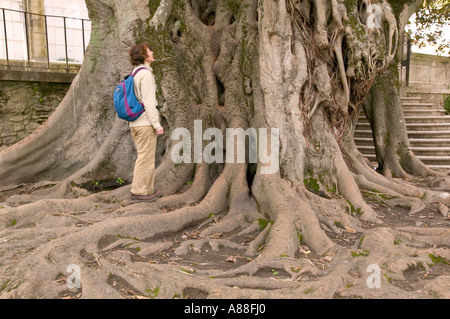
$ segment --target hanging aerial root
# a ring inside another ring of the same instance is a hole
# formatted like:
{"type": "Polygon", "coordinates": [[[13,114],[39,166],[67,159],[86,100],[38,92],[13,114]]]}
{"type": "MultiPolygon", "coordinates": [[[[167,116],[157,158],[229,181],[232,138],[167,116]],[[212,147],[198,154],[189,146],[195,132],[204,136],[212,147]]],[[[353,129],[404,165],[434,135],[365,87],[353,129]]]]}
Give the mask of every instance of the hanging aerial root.
{"type": "Polygon", "coordinates": [[[325,48],[329,45],[327,33],[327,0],[313,0],[314,7],[315,33],[315,40],[319,48],[325,48]]]}
{"type": "Polygon", "coordinates": [[[336,41],[334,45],[334,51],[336,56],[338,67],[338,71],[340,78],[343,91],[339,97],[339,101],[338,102],[340,110],[343,114],[347,114],[347,109],[350,99],[350,90],[348,80],[345,69],[343,52],[342,43],[344,37],[344,33],[340,33],[337,37],[336,41]]]}

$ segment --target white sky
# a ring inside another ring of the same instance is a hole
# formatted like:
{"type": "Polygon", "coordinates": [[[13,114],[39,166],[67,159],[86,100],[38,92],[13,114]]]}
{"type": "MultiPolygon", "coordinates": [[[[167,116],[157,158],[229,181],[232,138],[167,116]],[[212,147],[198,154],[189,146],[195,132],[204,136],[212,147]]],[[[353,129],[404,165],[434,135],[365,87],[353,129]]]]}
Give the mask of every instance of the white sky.
{"type": "MultiPolygon", "coordinates": [[[[72,17],[83,18],[88,19],[87,11],[84,0],[45,0],[46,10],[46,14],[63,15],[72,17]]],[[[0,7],[14,9],[22,9],[18,7],[21,6],[23,0],[0,0],[0,7]]],[[[419,49],[418,47],[413,45],[412,50],[413,52],[429,54],[435,55],[436,53],[435,49],[431,46],[424,47],[419,49]]],[[[444,26],[444,32],[445,38],[450,44],[450,26],[444,26]]],[[[414,16],[412,16],[411,21],[412,23],[414,20],[414,16]]],[[[414,23],[409,27],[414,28],[414,23]]],[[[447,54],[442,54],[445,56],[450,56],[447,54]]]]}
{"type": "MultiPolygon", "coordinates": [[[[436,55],[435,47],[431,46],[426,46],[424,47],[419,49],[418,46],[413,45],[411,49],[413,52],[429,54],[434,55],[436,55]]],[[[448,44],[450,44],[450,28],[449,24],[444,26],[440,28],[443,28],[443,37],[447,43],[448,44]]],[[[414,30],[414,26],[415,16],[413,15],[410,20],[411,24],[410,26],[407,26],[407,30],[409,28],[413,30],[414,30]]],[[[442,56],[449,56],[449,54],[443,54],[441,53],[442,56]]]]}
{"type": "MultiPolygon", "coordinates": [[[[84,0],[44,0],[44,5],[46,9],[46,14],[51,15],[63,15],[68,17],[81,18],[88,19],[86,5],[84,0]]],[[[0,0],[0,8],[12,9],[17,10],[23,10],[24,6],[23,4],[23,0],[0,0]]]]}

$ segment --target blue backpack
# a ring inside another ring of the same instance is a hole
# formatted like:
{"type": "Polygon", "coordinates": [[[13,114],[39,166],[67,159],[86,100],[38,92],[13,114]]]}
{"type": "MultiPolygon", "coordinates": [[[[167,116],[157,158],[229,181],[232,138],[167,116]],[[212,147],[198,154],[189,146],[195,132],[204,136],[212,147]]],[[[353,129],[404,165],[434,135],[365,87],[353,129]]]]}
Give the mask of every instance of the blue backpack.
{"type": "Polygon", "coordinates": [[[133,72],[117,85],[113,95],[114,99],[114,106],[118,117],[127,121],[134,121],[138,119],[142,114],[145,110],[144,105],[139,102],[134,92],[134,76],[140,71],[147,68],[142,67],[133,72]]]}

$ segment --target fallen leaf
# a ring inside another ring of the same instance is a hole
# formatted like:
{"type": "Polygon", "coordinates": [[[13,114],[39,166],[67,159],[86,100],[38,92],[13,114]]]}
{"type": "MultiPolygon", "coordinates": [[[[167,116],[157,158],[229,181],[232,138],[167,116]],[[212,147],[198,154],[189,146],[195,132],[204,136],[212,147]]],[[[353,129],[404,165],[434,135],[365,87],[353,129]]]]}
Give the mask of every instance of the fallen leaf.
{"type": "Polygon", "coordinates": [[[443,204],[442,203],[439,207],[439,210],[443,217],[448,217],[448,214],[449,210],[447,206],[443,204]]]}
{"type": "Polygon", "coordinates": [[[237,261],[236,257],[232,256],[229,256],[226,261],[229,262],[236,262],[237,261]]]}
{"type": "Polygon", "coordinates": [[[355,231],[353,228],[345,226],[345,232],[350,233],[356,233],[356,229],[355,231]]]}
{"type": "Polygon", "coordinates": [[[189,246],[189,250],[192,251],[199,253],[201,252],[201,249],[197,247],[193,246],[189,246]]]}

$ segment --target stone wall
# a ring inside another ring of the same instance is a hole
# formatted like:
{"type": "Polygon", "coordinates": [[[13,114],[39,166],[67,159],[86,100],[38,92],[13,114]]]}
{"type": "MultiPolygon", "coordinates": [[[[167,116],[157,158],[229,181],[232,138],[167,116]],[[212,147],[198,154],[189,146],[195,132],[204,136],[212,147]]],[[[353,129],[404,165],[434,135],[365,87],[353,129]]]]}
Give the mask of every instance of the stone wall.
{"type": "Polygon", "coordinates": [[[450,90],[450,57],[438,56],[414,53],[411,56],[410,70],[409,87],[427,89],[433,93],[437,93],[446,90],[450,90]]]}
{"type": "Polygon", "coordinates": [[[63,99],[70,86],[70,83],[27,82],[11,81],[0,81],[0,150],[5,148],[21,140],[30,134],[43,123],[45,122],[50,115],[63,99]]]}
{"type": "MultiPolygon", "coordinates": [[[[422,102],[431,103],[435,106],[443,107],[444,101],[444,96],[450,95],[450,57],[413,53],[411,56],[409,86],[402,86],[400,92],[400,96],[418,96],[422,98],[422,102]]],[[[404,85],[405,81],[405,73],[403,70],[401,81],[404,85]]]]}

